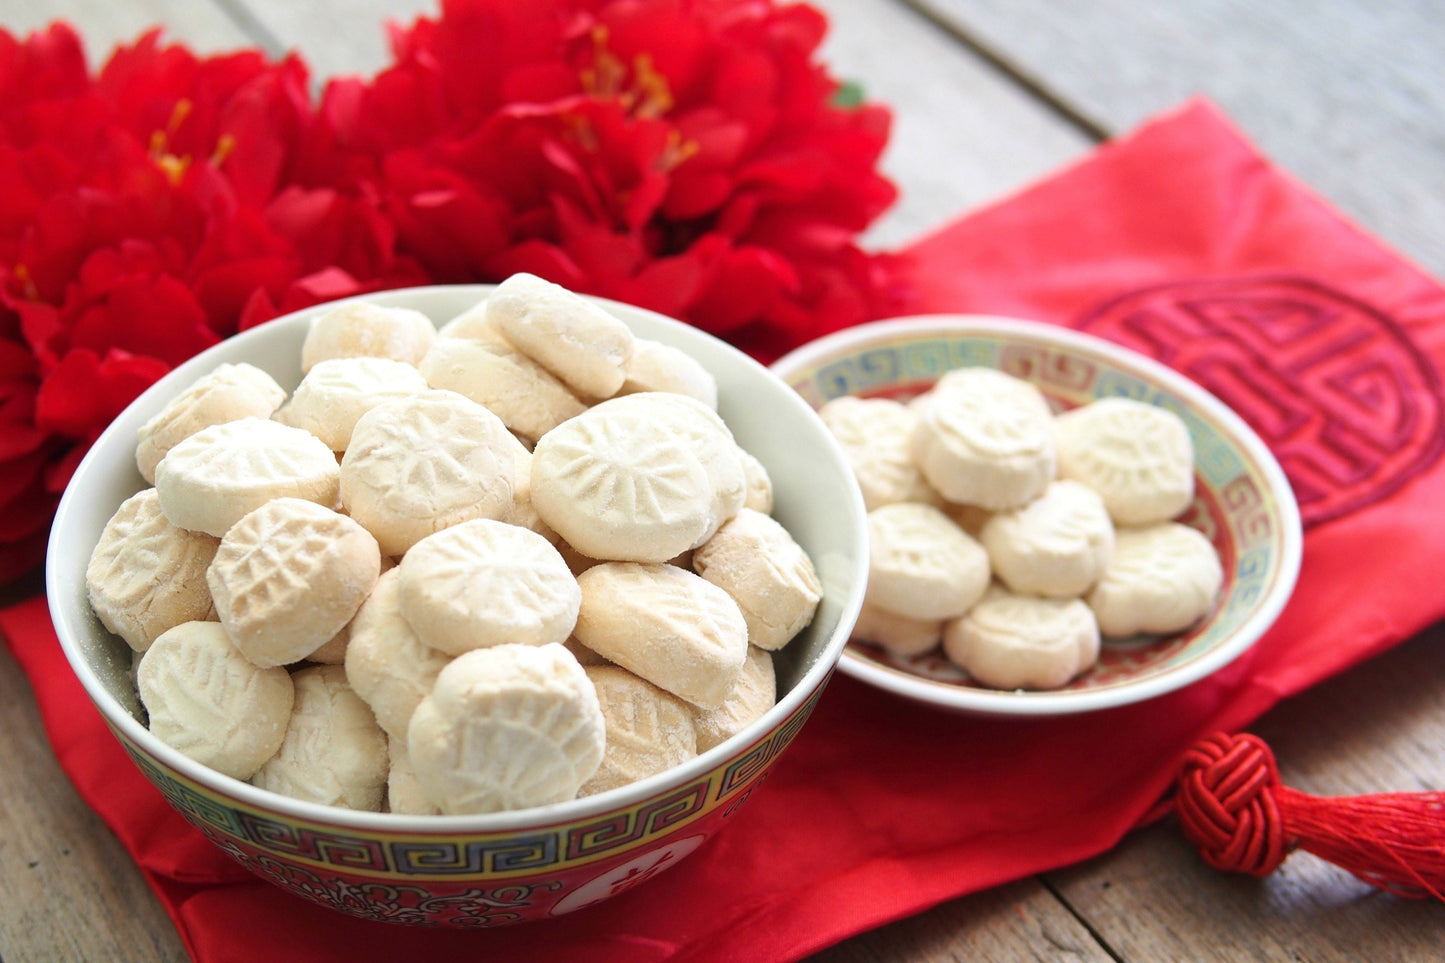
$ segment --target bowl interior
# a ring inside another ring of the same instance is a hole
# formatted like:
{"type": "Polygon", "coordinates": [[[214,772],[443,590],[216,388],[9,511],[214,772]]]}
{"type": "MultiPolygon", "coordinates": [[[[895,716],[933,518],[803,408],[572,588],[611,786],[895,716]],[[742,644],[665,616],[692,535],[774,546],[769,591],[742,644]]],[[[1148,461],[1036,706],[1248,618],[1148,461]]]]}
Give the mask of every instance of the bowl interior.
{"type": "MultiPolygon", "coordinates": [[[[103,527],[122,501],[146,486],[134,463],[135,438],[140,426],[194,380],[223,362],[248,362],[268,371],[288,391],[301,381],[300,350],[311,318],[335,305],[329,304],[280,318],[232,338],[181,365],[137,399],[104,432],[77,469],[57,511],[47,556],[47,593],[56,630],[73,669],[109,723],[158,762],[220,793],[283,816],[362,829],[425,832],[447,827],[470,832],[486,832],[589,815],[634,802],[706,772],[753,743],[797,709],[824,682],[841,653],[861,602],[866,575],[866,524],[862,503],[842,455],[808,405],[759,364],[722,342],[684,324],[638,308],[604,300],[603,305],[630,325],[636,334],[679,347],[700,360],[718,379],[720,412],[741,445],[765,464],[775,484],[775,516],[813,557],[825,595],[813,623],[776,655],[779,703],[763,717],[721,745],[676,769],[607,793],[546,807],[480,816],[419,817],[338,810],[274,795],[202,767],[152,737],[142,724],[143,714],[129,676],[132,657],[128,646],[101,626],[86,599],[85,568],[103,527]]],[[[365,296],[367,300],[419,310],[440,324],[478,303],[492,290],[490,284],[405,289],[365,296]]]]}
{"type": "Polygon", "coordinates": [[[938,651],[902,659],[870,644],[850,642],[840,665],[846,672],[898,693],[950,708],[997,714],[1054,714],[1104,708],[1161,694],[1203,677],[1244,652],[1275,619],[1293,587],[1299,566],[1301,539],[1298,508],[1279,465],[1258,437],[1224,404],[1184,377],[1142,355],[1095,337],[1050,325],[982,316],[948,316],[879,322],[831,335],[778,360],[773,369],[815,407],[843,395],[908,399],[928,389],[946,371],[965,366],[989,366],[1038,385],[1057,413],[1103,397],[1122,396],[1154,404],[1179,414],[1190,431],[1196,458],[1196,498],[1179,520],[1202,531],[1220,553],[1226,582],[1212,610],[1191,628],[1175,635],[1104,641],[1098,664],[1061,689],[1052,691],[1000,691],[977,685],[938,651]]]}

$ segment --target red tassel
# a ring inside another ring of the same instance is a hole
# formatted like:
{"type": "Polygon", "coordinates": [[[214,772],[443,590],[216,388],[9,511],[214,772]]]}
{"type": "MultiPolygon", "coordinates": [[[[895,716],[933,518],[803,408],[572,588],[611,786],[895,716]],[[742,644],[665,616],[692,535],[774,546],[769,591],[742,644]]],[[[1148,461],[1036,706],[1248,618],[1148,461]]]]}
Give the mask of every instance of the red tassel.
{"type": "Polygon", "coordinates": [[[1404,897],[1445,899],[1445,792],[1385,793],[1351,797],[1316,797],[1281,785],[1273,753],[1263,741],[1252,735],[1215,733],[1188,750],[1180,768],[1175,806],[1185,834],[1199,849],[1209,866],[1263,877],[1272,871],[1296,848],[1308,851],[1375,886],[1404,897]]]}

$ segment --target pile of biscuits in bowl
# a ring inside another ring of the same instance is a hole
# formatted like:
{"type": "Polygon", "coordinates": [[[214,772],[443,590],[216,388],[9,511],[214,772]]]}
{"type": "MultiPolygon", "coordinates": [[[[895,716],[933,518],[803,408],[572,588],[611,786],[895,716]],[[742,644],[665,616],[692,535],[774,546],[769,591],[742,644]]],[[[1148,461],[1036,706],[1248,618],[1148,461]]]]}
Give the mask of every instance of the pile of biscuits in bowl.
{"type": "Polygon", "coordinates": [[[352,914],[394,921],[476,926],[542,918],[588,906],[672,865],[725,825],[808,719],[848,639],[867,577],[863,504],[840,450],[807,404],[758,363],[699,330],[632,306],[580,296],[525,274],[503,284],[404,289],[305,310],[233,337],[175,370],[122,413],[82,461],[58,511],[47,561],[47,588],[59,641],[76,675],[131,758],[176,809],[233,857],[290,891],[352,914]]]}
{"type": "Polygon", "coordinates": [[[439,333],[420,312],[358,302],[317,317],[301,349],[304,377],[291,395],[255,366],[222,364],[178,396],[139,429],[137,465],[152,486],[126,500],[107,524],[86,568],[89,599],[100,620],[137,650],[137,687],[153,734],[214,770],[282,794],[326,805],[417,814],[494,812],[559,802],[621,786],[669,769],[730,737],[774,705],[772,655],[811,621],[823,591],[810,557],[770,513],[771,479],[716,415],[717,384],[702,366],[678,349],[638,338],[607,311],[550,282],[521,273],[439,333]]]}

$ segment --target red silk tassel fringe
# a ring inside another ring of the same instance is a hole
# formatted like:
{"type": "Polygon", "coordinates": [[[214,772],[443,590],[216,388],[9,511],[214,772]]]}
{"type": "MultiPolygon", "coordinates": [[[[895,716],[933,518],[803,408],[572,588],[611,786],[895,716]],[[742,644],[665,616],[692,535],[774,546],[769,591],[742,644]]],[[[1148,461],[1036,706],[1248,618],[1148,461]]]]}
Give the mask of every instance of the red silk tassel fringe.
{"type": "Polygon", "coordinates": [[[1350,797],[1317,797],[1280,784],[1275,758],[1268,746],[1254,735],[1214,733],[1189,749],[1180,767],[1175,805],[1185,835],[1197,846],[1207,863],[1215,868],[1263,877],[1274,870],[1293,849],[1302,849],[1343,868],[1372,885],[1401,896],[1445,900],[1445,792],[1384,793],[1350,797]]]}

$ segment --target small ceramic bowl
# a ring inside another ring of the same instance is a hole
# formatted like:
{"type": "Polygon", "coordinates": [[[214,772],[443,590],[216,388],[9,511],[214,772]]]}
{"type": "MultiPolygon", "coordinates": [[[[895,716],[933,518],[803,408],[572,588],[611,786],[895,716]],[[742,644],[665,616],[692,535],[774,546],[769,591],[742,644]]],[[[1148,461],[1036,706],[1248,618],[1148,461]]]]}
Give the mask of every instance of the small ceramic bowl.
{"type": "MultiPolygon", "coordinates": [[[[249,362],[270,372],[288,391],[300,381],[300,350],[310,319],[332,304],[284,317],[234,337],[184,364],[146,392],[113,422],[79,466],[58,508],[49,545],[46,572],[49,604],[62,647],[79,679],[132,760],[178,811],[222,849],[255,872],[298,895],[355,916],[406,923],[483,926],[546,918],[580,909],[623,891],[674,864],[722,829],[809,717],[847,641],[862,599],[867,571],[865,509],[842,453],[808,405],[765,368],[720,341],[680,322],[614,302],[600,302],[642,336],[680,347],[702,362],[719,381],[720,411],[741,445],[766,465],[775,487],[775,516],[811,555],[825,589],[813,623],[776,655],[779,702],[764,716],[719,746],[666,773],[595,796],[519,811],[483,815],[423,817],[348,811],[290,799],[216,773],[164,745],[147,730],[128,672],[132,654],[124,642],[104,630],[86,602],[85,568],[102,529],[121,501],[145,486],[134,459],[137,428],[183,388],[222,362],[249,362]]],[[[417,309],[441,324],[487,296],[490,286],[474,285],[411,289],[367,296],[376,302],[417,309]]]]}
{"type": "Polygon", "coordinates": [[[826,336],[779,359],[772,369],[816,408],[839,396],[910,398],[929,388],[945,371],[966,366],[990,366],[1037,385],[1057,412],[1103,397],[1124,396],[1158,405],[1181,415],[1191,433],[1196,459],[1196,497],[1180,520],[1205,532],[1219,553],[1225,573],[1224,585],[1212,610],[1183,634],[1104,643],[1098,665],[1055,691],[1001,691],[978,685],[937,651],[910,658],[896,658],[875,645],[852,642],[839,665],[846,673],[881,688],[938,707],[982,714],[1012,716],[1053,715],[1109,708],[1161,695],[1207,676],[1245,652],[1275,620],[1292,591],[1300,565],[1302,538],[1298,506],[1282,470],[1260,438],[1222,402],[1188,379],[1149,358],[1100,338],[1052,325],[987,316],[932,316],[875,322],[826,336]]]}

